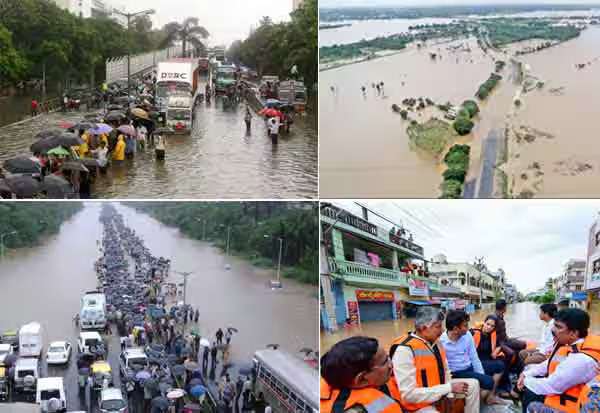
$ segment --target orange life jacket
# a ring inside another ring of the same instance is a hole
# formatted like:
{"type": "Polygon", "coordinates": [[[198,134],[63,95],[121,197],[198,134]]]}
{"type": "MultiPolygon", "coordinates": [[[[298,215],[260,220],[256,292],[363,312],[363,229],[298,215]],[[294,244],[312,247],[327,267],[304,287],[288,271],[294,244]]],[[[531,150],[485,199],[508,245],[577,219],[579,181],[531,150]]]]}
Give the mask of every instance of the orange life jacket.
{"type": "Polygon", "coordinates": [[[579,413],[584,411],[583,409],[585,406],[589,401],[589,395],[592,386],[596,387],[600,387],[600,375],[598,375],[590,382],[586,384],[583,388],[579,397],[578,405],[578,409],[579,413]]]}
{"type": "MultiPolygon", "coordinates": [[[[393,358],[395,352],[398,347],[402,346],[410,348],[413,354],[416,371],[416,386],[422,388],[445,384],[445,365],[446,355],[442,346],[438,346],[439,352],[437,356],[424,341],[415,337],[409,333],[398,338],[393,341],[390,350],[390,357],[393,358]]],[[[404,400],[400,394],[400,402],[403,408],[408,411],[415,411],[435,404],[431,402],[413,403],[404,400]]]]}
{"type": "MultiPolygon", "coordinates": [[[[473,329],[470,330],[473,337],[476,350],[479,346],[481,341],[481,337],[483,333],[482,329],[483,327],[483,323],[476,323],[473,329]]],[[[491,341],[492,353],[495,351],[497,346],[498,346],[496,329],[491,334],[491,341]]],[[[502,356],[505,354],[501,353],[499,354],[502,356]]]]}
{"type": "Polygon", "coordinates": [[[320,381],[320,413],[342,413],[353,406],[360,405],[369,413],[403,413],[398,400],[394,399],[393,390],[398,388],[395,380],[392,376],[385,385],[378,388],[344,389],[333,389],[322,377],[320,381]]]}
{"type": "MultiPolygon", "coordinates": [[[[600,336],[596,336],[588,335],[583,342],[575,345],[565,346],[555,346],[549,359],[548,366],[547,375],[553,374],[556,370],[559,364],[567,358],[572,353],[582,353],[592,357],[595,361],[600,363],[600,336]]],[[[567,413],[579,413],[578,402],[581,394],[586,384],[579,384],[566,390],[563,394],[557,395],[549,395],[545,397],[544,404],[555,409],[563,411],[567,413]]]]}

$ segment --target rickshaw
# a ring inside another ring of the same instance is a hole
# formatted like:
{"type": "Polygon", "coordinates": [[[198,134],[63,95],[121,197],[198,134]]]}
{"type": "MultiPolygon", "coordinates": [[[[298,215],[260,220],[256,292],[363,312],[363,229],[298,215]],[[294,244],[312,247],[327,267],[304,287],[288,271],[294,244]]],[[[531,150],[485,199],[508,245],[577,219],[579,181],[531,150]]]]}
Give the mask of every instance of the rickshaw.
{"type": "Polygon", "coordinates": [[[108,385],[112,384],[113,380],[112,375],[112,370],[110,364],[106,361],[100,360],[93,363],[91,367],[91,372],[93,383],[93,389],[98,391],[102,390],[104,381],[106,378],[108,381],[108,385]]]}
{"type": "Polygon", "coordinates": [[[0,365],[0,401],[6,401],[8,398],[9,393],[8,384],[7,370],[4,366],[0,365]]]}

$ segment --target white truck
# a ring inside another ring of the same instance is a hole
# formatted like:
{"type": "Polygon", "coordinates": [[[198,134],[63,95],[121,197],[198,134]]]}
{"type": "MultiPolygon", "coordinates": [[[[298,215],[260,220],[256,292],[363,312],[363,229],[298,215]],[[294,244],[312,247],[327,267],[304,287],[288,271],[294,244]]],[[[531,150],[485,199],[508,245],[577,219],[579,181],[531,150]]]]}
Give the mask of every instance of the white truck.
{"type": "Polygon", "coordinates": [[[39,378],[38,380],[36,392],[36,404],[40,405],[41,411],[42,413],[57,412],[66,412],[66,399],[63,381],[63,377],[49,377],[47,378],[39,378]]]}
{"type": "Polygon", "coordinates": [[[19,357],[40,357],[43,350],[43,330],[41,325],[36,322],[31,322],[21,327],[19,331],[19,357]]]}
{"type": "Polygon", "coordinates": [[[79,316],[81,328],[84,329],[102,329],[105,327],[107,320],[106,298],[104,294],[98,291],[90,291],[85,293],[81,300],[81,308],[79,316]]]}
{"type": "Polygon", "coordinates": [[[159,62],[157,69],[157,77],[155,101],[160,115],[159,121],[163,121],[166,125],[169,101],[171,96],[187,96],[193,98],[195,88],[197,84],[195,77],[194,61],[191,59],[174,59],[166,61],[159,62]]]}

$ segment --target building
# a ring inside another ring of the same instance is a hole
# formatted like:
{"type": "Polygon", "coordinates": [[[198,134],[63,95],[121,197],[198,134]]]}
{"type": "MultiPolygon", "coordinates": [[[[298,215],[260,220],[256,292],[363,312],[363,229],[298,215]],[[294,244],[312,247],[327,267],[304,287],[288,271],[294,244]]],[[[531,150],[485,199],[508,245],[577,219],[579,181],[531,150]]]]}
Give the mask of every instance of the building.
{"type": "Polygon", "coordinates": [[[571,303],[571,306],[582,307],[587,297],[584,287],[586,267],[586,260],[582,259],[571,259],[564,264],[562,272],[555,280],[554,285],[557,297],[558,300],[565,299],[569,299],[571,303]]]}
{"type": "MultiPolygon", "coordinates": [[[[115,13],[115,6],[106,0],[52,0],[61,8],[69,10],[73,14],[83,18],[95,18],[106,17],[114,20],[124,26],[127,26],[127,19],[123,16],[121,14],[115,13]]],[[[124,12],[124,7],[117,7],[120,11],[124,12]]]]}
{"type": "Polygon", "coordinates": [[[303,5],[304,1],[305,0],[293,0],[293,9],[294,11],[301,7],[303,5]]]}
{"type": "Polygon", "coordinates": [[[73,14],[83,18],[87,18],[92,17],[91,11],[92,9],[92,0],[52,0],[60,7],[69,10],[73,14]]]}
{"type": "Polygon", "coordinates": [[[504,296],[507,302],[510,303],[514,303],[518,302],[518,292],[516,286],[513,284],[506,284],[505,287],[504,296]]]}
{"type": "Polygon", "coordinates": [[[586,268],[584,280],[584,287],[587,294],[587,299],[588,309],[592,315],[592,316],[600,313],[600,213],[590,228],[588,239],[588,246],[586,262],[586,268]]]}
{"type": "Polygon", "coordinates": [[[466,263],[451,263],[445,260],[442,262],[430,262],[429,267],[431,274],[437,278],[442,285],[453,287],[459,289],[465,300],[472,304],[478,305],[484,303],[490,303],[495,301],[498,289],[498,276],[485,269],[479,270],[474,264],[466,263]]]}
{"type": "Polygon", "coordinates": [[[423,248],[412,240],[412,236],[404,229],[395,230],[396,225],[386,219],[388,226],[377,225],[369,220],[369,211],[363,208],[362,218],[332,204],[322,203],[320,211],[321,250],[320,291],[322,328],[332,331],[347,322],[355,324],[377,320],[391,320],[413,315],[419,305],[453,306],[455,299],[450,297],[459,297],[460,290],[454,287],[441,285],[436,278],[429,274],[423,248]]]}

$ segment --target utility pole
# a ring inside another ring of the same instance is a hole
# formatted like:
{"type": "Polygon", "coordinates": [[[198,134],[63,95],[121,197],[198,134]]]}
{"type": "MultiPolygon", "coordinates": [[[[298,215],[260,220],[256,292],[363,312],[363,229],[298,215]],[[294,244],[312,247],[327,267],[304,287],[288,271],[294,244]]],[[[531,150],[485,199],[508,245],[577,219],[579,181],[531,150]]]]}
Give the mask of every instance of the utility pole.
{"type": "Polygon", "coordinates": [[[177,272],[176,270],[176,273],[183,276],[183,303],[184,307],[186,306],[187,288],[187,278],[193,273],[191,272],[177,272]]]}
{"type": "Polygon", "coordinates": [[[227,235],[226,251],[226,255],[229,255],[230,242],[230,238],[231,226],[228,226],[227,235]]]}
{"type": "Polygon", "coordinates": [[[280,285],[280,272],[281,266],[282,254],[283,238],[280,237],[279,240],[279,256],[278,260],[277,277],[277,281],[280,285]]]}

